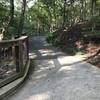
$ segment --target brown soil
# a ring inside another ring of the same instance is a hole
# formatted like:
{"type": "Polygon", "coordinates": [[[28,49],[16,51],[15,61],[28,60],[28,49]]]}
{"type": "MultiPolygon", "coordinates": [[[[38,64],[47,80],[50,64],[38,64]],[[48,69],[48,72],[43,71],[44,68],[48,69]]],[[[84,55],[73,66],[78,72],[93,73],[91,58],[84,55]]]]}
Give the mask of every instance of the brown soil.
{"type": "Polygon", "coordinates": [[[87,56],[87,57],[86,61],[100,68],[100,44],[88,43],[90,44],[78,45],[78,48],[82,48],[87,56]]]}
{"type": "Polygon", "coordinates": [[[99,45],[89,44],[86,49],[87,51],[88,57],[87,61],[94,65],[95,65],[100,68],[100,43],[99,45]]]}

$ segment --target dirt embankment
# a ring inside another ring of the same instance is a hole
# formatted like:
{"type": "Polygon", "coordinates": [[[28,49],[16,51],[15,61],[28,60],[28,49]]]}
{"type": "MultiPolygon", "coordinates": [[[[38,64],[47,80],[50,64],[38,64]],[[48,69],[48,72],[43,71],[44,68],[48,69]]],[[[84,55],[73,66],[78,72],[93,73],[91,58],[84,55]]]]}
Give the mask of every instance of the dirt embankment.
{"type": "Polygon", "coordinates": [[[87,62],[89,62],[99,67],[100,67],[100,30],[95,29],[95,31],[91,31],[91,27],[90,23],[89,25],[85,23],[80,23],[82,24],[76,24],[72,26],[67,26],[63,28],[57,30],[48,36],[47,41],[49,41],[49,43],[51,43],[56,46],[60,47],[63,51],[69,54],[69,53],[74,55],[74,53],[75,55],[77,51],[81,51],[88,55],[87,60],[87,62]]]}
{"type": "Polygon", "coordinates": [[[97,44],[93,45],[95,44],[89,44],[86,49],[87,52],[86,52],[88,55],[87,61],[94,65],[95,65],[100,68],[100,44],[95,45],[97,44]]]}
{"type": "Polygon", "coordinates": [[[100,68],[100,43],[91,43],[91,42],[87,44],[85,43],[86,44],[81,44],[81,42],[77,42],[76,44],[78,49],[82,50],[82,52],[85,52],[83,53],[87,55],[86,61],[94,65],[95,65],[100,68]]]}

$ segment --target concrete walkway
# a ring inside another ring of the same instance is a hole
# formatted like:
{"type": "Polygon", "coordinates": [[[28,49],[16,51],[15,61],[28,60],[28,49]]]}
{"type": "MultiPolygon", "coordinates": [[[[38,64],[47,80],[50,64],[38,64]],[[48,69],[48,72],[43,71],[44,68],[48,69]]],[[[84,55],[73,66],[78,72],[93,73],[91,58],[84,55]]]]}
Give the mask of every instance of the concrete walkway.
{"type": "Polygon", "coordinates": [[[87,63],[82,61],[83,57],[79,55],[73,56],[69,56],[61,52],[50,46],[45,42],[43,37],[36,37],[31,40],[31,52],[33,48],[32,44],[33,45],[34,44],[36,49],[32,52],[30,54],[30,58],[33,59],[33,57],[36,65],[35,72],[30,76],[30,80],[28,80],[27,84],[22,88],[14,95],[13,96],[8,98],[8,100],[100,100],[100,69],[96,68],[96,67],[91,65],[87,63]]]}

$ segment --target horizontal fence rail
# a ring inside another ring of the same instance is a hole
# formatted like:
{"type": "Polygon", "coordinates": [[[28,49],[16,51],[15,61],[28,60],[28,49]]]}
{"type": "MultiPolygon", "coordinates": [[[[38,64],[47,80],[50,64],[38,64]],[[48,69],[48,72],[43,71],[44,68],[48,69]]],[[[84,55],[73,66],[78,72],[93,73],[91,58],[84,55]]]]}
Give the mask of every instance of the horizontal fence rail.
{"type": "Polygon", "coordinates": [[[29,54],[28,56],[29,51],[28,44],[28,38],[27,36],[23,36],[21,37],[16,39],[8,40],[4,40],[0,41],[0,87],[1,87],[18,78],[24,75],[24,73],[25,67],[29,59],[29,54]]]}

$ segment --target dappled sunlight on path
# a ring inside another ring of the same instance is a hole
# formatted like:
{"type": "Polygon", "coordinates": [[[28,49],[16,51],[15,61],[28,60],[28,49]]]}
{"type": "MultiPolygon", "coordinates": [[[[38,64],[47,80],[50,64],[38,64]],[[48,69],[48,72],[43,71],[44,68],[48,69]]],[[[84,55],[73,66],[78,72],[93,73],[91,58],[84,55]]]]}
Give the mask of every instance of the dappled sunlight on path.
{"type": "MultiPolygon", "coordinates": [[[[8,100],[100,100],[100,69],[97,68],[91,65],[86,63],[87,62],[82,61],[84,58],[84,56],[77,55],[73,56],[69,56],[64,53],[63,53],[55,48],[54,48],[45,42],[44,37],[36,37],[31,40],[34,46],[34,53],[32,49],[30,51],[30,58],[33,59],[34,59],[35,65],[36,66],[35,69],[34,73],[30,76],[30,80],[28,80],[27,84],[18,92],[20,93],[15,93],[17,94],[13,96],[8,100]]],[[[32,48],[32,43],[31,46],[32,48]]]]}

